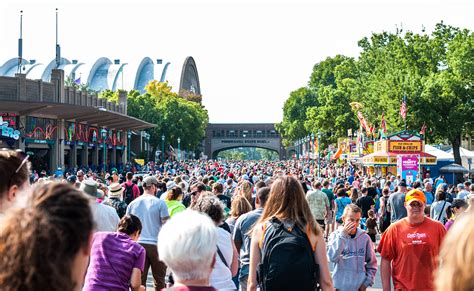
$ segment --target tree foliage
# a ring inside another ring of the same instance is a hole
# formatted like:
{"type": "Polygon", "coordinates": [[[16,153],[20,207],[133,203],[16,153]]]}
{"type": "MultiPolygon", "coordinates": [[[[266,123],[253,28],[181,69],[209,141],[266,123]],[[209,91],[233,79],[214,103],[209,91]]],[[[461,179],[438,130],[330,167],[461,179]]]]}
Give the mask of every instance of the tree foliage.
{"type": "Polygon", "coordinates": [[[375,33],[358,41],[361,52],[358,58],[354,59],[338,55],[316,64],[313,69],[308,86],[294,92],[311,92],[312,101],[303,103],[299,93],[296,97],[293,91],[285,103],[282,122],[278,128],[287,145],[311,132],[322,131],[322,142],[334,142],[336,138],[345,136],[347,129],[355,129],[359,126],[355,113],[350,110],[349,103],[354,101],[363,104],[362,112],[370,123],[377,128],[380,124],[380,116],[384,113],[389,133],[405,129],[405,123],[400,116],[399,111],[402,98],[407,97],[408,114],[406,121],[407,128],[418,131],[425,122],[428,128],[427,137],[430,141],[449,141],[453,147],[456,162],[460,163],[459,148],[462,134],[474,134],[474,98],[473,89],[474,67],[474,38],[471,31],[439,23],[431,34],[396,31],[395,33],[387,32],[375,33]]]}
{"type": "Polygon", "coordinates": [[[166,150],[170,144],[176,149],[178,145],[178,138],[180,138],[180,145],[182,150],[194,150],[203,139],[208,122],[208,113],[200,104],[186,100],[175,93],[171,91],[171,87],[166,83],[161,83],[157,81],[151,81],[146,87],[146,93],[141,94],[137,91],[133,91],[129,92],[127,100],[128,114],[156,125],[156,127],[150,130],[150,142],[153,148],[157,149],[161,148],[162,143],[161,136],[165,135],[165,140],[166,150]]]}

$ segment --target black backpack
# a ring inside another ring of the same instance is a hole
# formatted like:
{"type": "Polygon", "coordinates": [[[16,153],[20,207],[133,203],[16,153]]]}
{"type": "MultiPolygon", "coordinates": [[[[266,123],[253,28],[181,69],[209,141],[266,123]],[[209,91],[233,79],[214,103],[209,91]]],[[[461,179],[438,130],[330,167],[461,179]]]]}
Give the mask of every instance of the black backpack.
{"type": "Polygon", "coordinates": [[[134,200],[133,189],[134,184],[129,185],[129,184],[126,183],[125,186],[124,195],[124,199],[125,203],[129,204],[134,200]]]}
{"type": "Polygon", "coordinates": [[[310,290],[319,290],[319,266],[315,261],[314,253],[310,242],[307,235],[300,229],[296,226],[292,229],[288,229],[276,218],[272,218],[265,229],[261,261],[257,269],[257,280],[261,290],[297,290],[301,291],[310,290]]]}

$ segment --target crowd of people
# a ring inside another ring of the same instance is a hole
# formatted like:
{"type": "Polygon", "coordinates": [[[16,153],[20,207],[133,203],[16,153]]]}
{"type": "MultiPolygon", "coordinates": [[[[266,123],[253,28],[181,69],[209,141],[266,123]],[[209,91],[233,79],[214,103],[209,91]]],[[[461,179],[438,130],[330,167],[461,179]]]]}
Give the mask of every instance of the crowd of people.
{"type": "Polygon", "coordinates": [[[107,175],[81,170],[61,176],[33,175],[26,154],[17,151],[0,150],[0,290],[145,290],[150,269],[155,290],[347,290],[364,290],[374,284],[376,275],[379,271],[384,290],[445,290],[473,290],[474,276],[470,270],[474,263],[473,241],[474,237],[474,186],[467,180],[453,188],[440,177],[434,180],[428,174],[409,185],[401,177],[389,174],[379,178],[365,173],[361,167],[350,163],[335,163],[324,165],[318,178],[315,163],[304,161],[181,161],[153,165],[146,174],[123,173],[113,170],[107,175]],[[381,256],[379,268],[376,253],[381,256]]]}

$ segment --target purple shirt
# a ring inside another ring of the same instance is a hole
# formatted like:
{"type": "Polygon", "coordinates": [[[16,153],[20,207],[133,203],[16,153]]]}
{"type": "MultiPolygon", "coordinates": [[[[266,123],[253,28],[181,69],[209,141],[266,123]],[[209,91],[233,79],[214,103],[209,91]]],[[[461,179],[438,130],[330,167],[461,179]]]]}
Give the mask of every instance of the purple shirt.
{"type": "Polygon", "coordinates": [[[129,290],[129,283],[133,268],[139,268],[143,273],[145,258],[145,249],[140,245],[131,239],[127,234],[116,232],[98,232],[94,234],[91,251],[90,262],[84,284],[83,290],[129,290]]]}

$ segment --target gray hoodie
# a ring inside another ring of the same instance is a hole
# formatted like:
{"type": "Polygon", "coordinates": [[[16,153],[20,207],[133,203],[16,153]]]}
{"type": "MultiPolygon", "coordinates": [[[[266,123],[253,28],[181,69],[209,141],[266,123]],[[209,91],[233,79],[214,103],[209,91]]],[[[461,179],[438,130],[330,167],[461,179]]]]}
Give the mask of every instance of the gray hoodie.
{"type": "Polygon", "coordinates": [[[331,234],[328,243],[328,260],[334,264],[334,270],[332,276],[335,288],[342,291],[349,291],[358,290],[363,283],[367,288],[373,285],[377,268],[377,262],[373,244],[366,232],[358,228],[354,238],[345,234],[342,230],[344,228],[340,227],[336,231],[331,234]]]}

